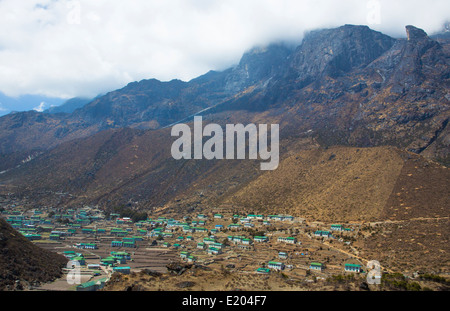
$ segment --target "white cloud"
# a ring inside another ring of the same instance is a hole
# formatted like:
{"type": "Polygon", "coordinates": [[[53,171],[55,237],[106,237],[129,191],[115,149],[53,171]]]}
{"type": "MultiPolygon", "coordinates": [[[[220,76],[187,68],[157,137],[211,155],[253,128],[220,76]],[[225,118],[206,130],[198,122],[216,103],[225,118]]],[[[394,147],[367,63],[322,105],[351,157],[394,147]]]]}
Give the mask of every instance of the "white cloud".
{"type": "Polygon", "coordinates": [[[38,112],[43,112],[46,108],[46,103],[44,102],[42,102],[39,104],[40,105],[32,109],[38,112]]]}
{"type": "Polygon", "coordinates": [[[390,1],[386,0],[207,0],[41,0],[1,0],[0,8],[0,91],[10,96],[25,94],[40,94],[53,97],[94,96],[99,93],[118,88],[129,82],[149,78],[168,80],[175,78],[188,80],[206,72],[211,69],[220,70],[237,63],[243,52],[253,46],[280,39],[300,41],[305,30],[321,27],[335,27],[345,24],[369,24],[370,3],[380,4],[380,24],[368,25],[372,28],[394,36],[404,36],[404,25],[413,24],[431,33],[439,29],[448,16],[450,5],[448,0],[425,1],[409,0],[390,1]]]}
{"type": "Polygon", "coordinates": [[[9,113],[10,111],[9,109],[5,108],[1,102],[0,103],[0,117],[9,113]]]}

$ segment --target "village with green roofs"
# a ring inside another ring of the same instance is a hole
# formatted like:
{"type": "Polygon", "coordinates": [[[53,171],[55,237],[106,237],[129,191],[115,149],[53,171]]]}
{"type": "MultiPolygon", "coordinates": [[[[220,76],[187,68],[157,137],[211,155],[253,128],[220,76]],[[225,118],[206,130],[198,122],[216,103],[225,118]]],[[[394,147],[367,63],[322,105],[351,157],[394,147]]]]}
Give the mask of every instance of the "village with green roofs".
{"type": "Polygon", "coordinates": [[[101,289],[114,273],[128,274],[146,269],[163,273],[167,272],[166,266],[171,263],[182,263],[207,266],[213,269],[227,269],[234,273],[268,274],[281,273],[292,279],[314,282],[335,275],[367,273],[365,261],[357,256],[357,251],[353,244],[358,240],[361,224],[328,224],[315,222],[309,223],[304,219],[287,215],[236,214],[215,207],[210,214],[202,213],[187,215],[177,219],[174,215],[150,215],[144,220],[135,221],[118,213],[107,214],[95,207],[69,208],[62,211],[49,208],[24,208],[19,206],[2,204],[1,216],[14,228],[35,244],[63,255],[69,260],[65,276],[54,284],[44,286],[57,287],[62,290],[93,291],[101,289]],[[77,282],[69,282],[75,270],[81,276],[77,282]]]}

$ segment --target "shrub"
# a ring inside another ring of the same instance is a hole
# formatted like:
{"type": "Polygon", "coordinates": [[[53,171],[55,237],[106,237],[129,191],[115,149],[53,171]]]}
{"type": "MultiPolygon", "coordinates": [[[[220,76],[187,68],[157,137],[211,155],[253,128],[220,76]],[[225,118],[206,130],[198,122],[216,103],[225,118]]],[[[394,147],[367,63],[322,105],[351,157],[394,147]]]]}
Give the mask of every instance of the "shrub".
{"type": "Polygon", "coordinates": [[[438,283],[449,284],[450,282],[445,279],[445,278],[438,275],[430,274],[424,274],[420,276],[420,279],[430,281],[436,282],[438,283]]]}

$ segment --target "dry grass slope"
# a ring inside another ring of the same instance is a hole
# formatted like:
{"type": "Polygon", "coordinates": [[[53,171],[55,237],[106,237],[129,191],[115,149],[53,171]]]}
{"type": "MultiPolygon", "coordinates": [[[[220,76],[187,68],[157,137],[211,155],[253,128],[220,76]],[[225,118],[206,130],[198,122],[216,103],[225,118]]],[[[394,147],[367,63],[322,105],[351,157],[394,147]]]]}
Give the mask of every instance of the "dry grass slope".
{"type": "Polygon", "coordinates": [[[45,250],[33,244],[2,219],[0,217],[0,290],[17,289],[16,281],[20,281],[22,287],[25,285],[51,281],[62,275],[62,268],[66,265],[67,259],[61,255],[45,250]]]}
{"type": "Polygon", "coordinates": [[[290,157],[283,161],[277,170],[264,174],[239,191],[235,196],[229,199],[229,203],[250,208],[266,213],[286,213],[321,221],[338,222],[361,220],[367,221],[379,219],[386,203],[390,196],[402,168],[404,162],[394,148],[387,147],[363,148],[334,147],[326,150],[314,150],[304,151],[290,157]]]}

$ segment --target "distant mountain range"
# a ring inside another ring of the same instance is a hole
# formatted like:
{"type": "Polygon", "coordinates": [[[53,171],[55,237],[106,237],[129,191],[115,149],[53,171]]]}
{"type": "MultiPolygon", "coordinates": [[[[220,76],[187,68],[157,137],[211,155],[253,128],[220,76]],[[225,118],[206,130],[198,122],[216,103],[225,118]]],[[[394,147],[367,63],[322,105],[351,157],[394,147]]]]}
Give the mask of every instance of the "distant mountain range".
{"type": "MultiPolygon", "coordinates": [[[[280,43],[253,49],[244,54],[239,65],[221,72],[212,71],[188,82],[176,80],[164,82],[153,79],[133,83],[92,100],[78,99],[70,101],[60,108],[42,113],[31,111],[12,114],[0,118],[0,183],[18,185],[21,189],[62,190],[74,193],[93,190],[91,200],[106,202],[126,185],[135,185],[122,195],[121,201],[143,199],[163,203],[176,196],[163,197],[172,188],[187,190],[187,185],[218,165],[231,175],[234,165],[237,173],[245,169],[232,161],[219,164],[214,161],[185,162],[172,160],[169,153],[171,142],[169,126],[177,122],[191,122],[194,115],[203,115],[205,122],[225,123],[279,123],[284,152],[297,152],[306,148],[341,146],[354,147],[390,146],[418,154],[443,164],[449,164],[450,137],[448,124],[450,101],[450,40],[445,36],[429,37],[424,31],[413,26],[406,26],[407,39],[395,39],[364,26],[346,25],[338,28],[313,31],[306,35],[302,43],[296,47],[280,43]],[[177,177],[176,186],[168,181],[174,173],[177,177]],[[138,144],[140,152],[133,151],[138,144]]],[[[257,175],[243,174],[240,187],[257,175]]]]}
{"type": "Polygon", "coordinates": [[[41,111],[41,112],[50,107],[54,106],[58,106],[62,104],[66,101],[65,99],[49,97],[40,95],[24,95],[17,97],[11,97],[4,94],[0,92],[0,116],[8,114],[12,112],[16,112],[32,110],[41,111]]]}
{"type": "Polygon", "coordinates": [[[82,107],[87,104],[93,100],[92,98],[81,98],[75,97],[77,98],[73,98],[66,101],[62,104],[58,106],[54,106],[47,109],[42,112],[47,113],[53,113],[51,114],[60,113],[72,113],[77,109],[82,107]]]}

